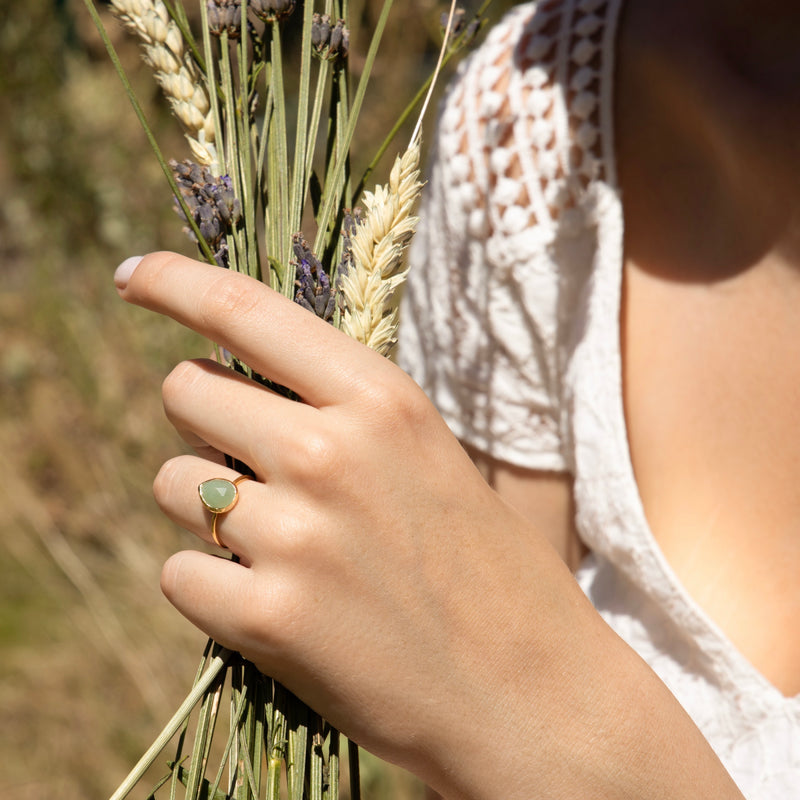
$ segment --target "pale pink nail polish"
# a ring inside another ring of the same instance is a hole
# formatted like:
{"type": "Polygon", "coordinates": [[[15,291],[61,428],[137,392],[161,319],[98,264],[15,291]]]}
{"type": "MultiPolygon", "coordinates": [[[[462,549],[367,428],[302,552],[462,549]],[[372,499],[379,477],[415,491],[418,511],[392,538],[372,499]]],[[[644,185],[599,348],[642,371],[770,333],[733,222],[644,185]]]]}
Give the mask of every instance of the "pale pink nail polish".
{"type": "Polygon", "coordinates": [[[117,268],[114,275],[115,286],[120,290],[125,289],[134,271],[144,256],[135,256],[127,258],[117,268]]]}

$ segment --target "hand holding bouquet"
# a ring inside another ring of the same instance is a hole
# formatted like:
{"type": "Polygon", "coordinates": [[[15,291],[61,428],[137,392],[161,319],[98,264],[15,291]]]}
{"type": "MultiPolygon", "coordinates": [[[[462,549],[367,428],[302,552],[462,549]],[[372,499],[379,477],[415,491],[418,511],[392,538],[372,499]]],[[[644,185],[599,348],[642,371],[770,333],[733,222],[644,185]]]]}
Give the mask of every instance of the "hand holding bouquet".
{"type": "MultiPolygon", "coordinates": [[[[191,620],[249,658],[210,641],[193,691],[113,798],[125,797],[167,744],[177,738],[176,750],[158,790],[186,797],[278,798],[282,773],[286,773],[289,798],[336,798],[339,780],[338,731],[252,663],[280,672],[273,653],[247,647],[240,624],[248,614],[232,611],[221,628],[215,615],[226,605],[221,593],[212,612],[207,606],[211,584],[224,594],[223,583],[241,592],[243,578],[265,559],[274,564],[278,554],[254,549],[253,539],[237,539],[235,521],[244,507],[270,509],[263,530],[281,528],[281,519],[298,520],[298,508],[281,509],[275,498],[255,498],[268,479],[274,492],[276,457],[295,478],[300,466],[312,486],[319,471],[337,466],[338,454],[319,448],[314,411],[356,391],[337,329],[382,355],[389,355],[396,338],[398,291],[405,277],[404,252],[415,230],[414,208],[421,189],[419,122],[407,149],[397,157],[386,185],[364,192],[366,179],[402,124],[424,97],[434,74],[397,122],[359,182],[351,174],[350,149],[369,78],[392,2],[385,0],[354,92],[348,69],[349,38],[347,0],[328,1],[322,12],[294,0],[212,0],[200,3],[201,35],[195,38],[184,6],[164,0],[111,0],[112,10],[143,43],[144,57],[186,133],[190,156],[179,161],[164,159],[90,0],[86,0],[172,189],[179,214],[208,268],[178,259],[151,259],[135,273],[157,275],[159,298],[127,286],[133,260],[118,275],[125,298],[156,308],[203,332],[219,345],[217,362],[185,365],[165,384],[165,403],[172,422],[205,459],[178,459],[165,467],[156,483],[156,493],[166,512],[182,525],[234,552],[228,567],[184,554],[165,570],[164,589],[191,620]],[[284,26],[292,15],[302,15],[297,102],[288,104],[285,88],[284,26]],[[216,481],[231,503],[179,508],[174,505],[176,482],[185,483],[187,467],[197,477],[194,486],[216,481]],[[221,751],[213,740],[229,681],[228,731],[221,751]],[[274,451],[271,456],[253,447],[252,432],[267,420],[274,451]],[[214,404],[231,391],[243,391],[244,416],[214,404]],[[204,596],[191,598],[185,583],[186,569],[215,570],[197,578],[204,596]],[[316,373],[301,375],[294,367],[309,360],[309,348],[318,352],[316,373]],[[295,331],[290,344],[273,337],[277,321],[295,331]],[[176,300],[196,300],[199,287],[205,287],[204,305],[175,306],[176,300]],[[186,407],[185,380],[198,381],[186,407]],[[261,290],[283,294],[289,308],[261,290]],[[209,461],[219,461],[219,475],[209,475],[209,461]],[[193,708],[197,713],[192,744],[189,723],[193,708]],[[217,267],[248,276],[237,281],[217,267]],[[276,427],[295,436],[276,437],[276,427]],[[240,493],[246,501],[233,510],[240,493]]],[[[301,677],[296,671],[279,677],[325,707],[349,702],[310,673],[301,677]]],[[[475,35],[488,0],[469,26],[450,8],[442,55],[447,60],[475,35]]],[[[371,385],[384,368],[390,385],[399,372],[376,356],[368,361],[371,385]]],[[[326,619],[324,597],[289,592],[292,603],[320,605],[315,618],[326,619]]],[[[346,424],[324,419],[350,441],[360,436],[356,416],[346,424]]],[[[351,797],[358,794],[358,767],[351,744],[351,797]]],[[[343,565],[330,553],[330,570],[341,579],[343,565]]],[[[248,613],[268,616],[277,612],[255,603],[248,613]]],[[[387,418],[387,425],[398,425],[403,415],[387,418]]],[[[303,620],[300,612],[283,619],[303,620]]]]}

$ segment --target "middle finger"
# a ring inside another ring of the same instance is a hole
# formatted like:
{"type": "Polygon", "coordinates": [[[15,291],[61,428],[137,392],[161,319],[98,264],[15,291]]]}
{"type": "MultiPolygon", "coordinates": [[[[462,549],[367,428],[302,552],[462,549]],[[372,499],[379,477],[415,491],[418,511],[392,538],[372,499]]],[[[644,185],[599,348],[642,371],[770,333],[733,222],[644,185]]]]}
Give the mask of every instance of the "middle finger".
{"type": "Polygon", "coordinates": [[[209,360],[182,361],[164,381],[162,393],[166,415],[183,439],[197,449],[199,442],[248,465],[261,480],[274,473],[281,454],[286,452],[291,443],[291,430],[302,430],[311,426],[320,412],[305,404],[282,397],[269,389],[228,368],[209,360]]]}

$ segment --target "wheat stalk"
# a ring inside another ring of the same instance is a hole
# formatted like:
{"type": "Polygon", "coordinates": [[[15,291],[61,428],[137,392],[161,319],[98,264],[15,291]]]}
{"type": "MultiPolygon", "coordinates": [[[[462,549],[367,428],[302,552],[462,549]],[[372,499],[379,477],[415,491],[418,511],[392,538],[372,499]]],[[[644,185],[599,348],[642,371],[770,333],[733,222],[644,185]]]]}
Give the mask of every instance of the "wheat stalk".
{"type": "Polygon", "coordinates": [[[350,246],[351,264],[340,271],[340,286],[344,307],[339,325],[345,333],[384,355],[390,352],[395,342],[399,318],[397,289],[405,281],[408,270],[403,257],[415,230],[418,218],[411,213],[423,187],[419,179],[420,140],[416,136],[403,155],[396,158],[388,183],[364,194],[362,204],[365,210],[355,227],[350,246]]]}
{"type": "Polygon", "coordinates": [[[191,56],[186,50],[183,36],[177,24],[170,17],[168,10],[162,0],[111,0],[111,10],[133,32],[143,41],[144,60],[154,70],[155,76],[171,106],[174,114],[187,131],[186,136],[194,158],[201,164],[209,167],[216,173],[217,161],[214,118],[211,111],[208,91],[191,56]]]}

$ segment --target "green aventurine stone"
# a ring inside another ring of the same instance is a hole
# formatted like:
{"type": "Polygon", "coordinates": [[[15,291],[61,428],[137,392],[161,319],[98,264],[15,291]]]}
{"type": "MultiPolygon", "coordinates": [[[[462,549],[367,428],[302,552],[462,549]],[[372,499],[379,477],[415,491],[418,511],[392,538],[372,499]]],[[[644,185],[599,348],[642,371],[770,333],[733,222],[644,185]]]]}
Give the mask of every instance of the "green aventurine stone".
{"type": "Polygon", "coordinates": [[[219,478],[208,480],[200,484],[198,488],[201,499],[204,505],[213,512],[221,513],[230,507],[235,502],[237,495],[237,488],[231,481],[219,478]]]}

